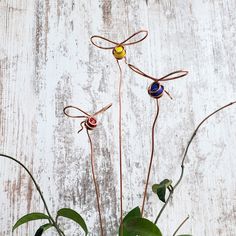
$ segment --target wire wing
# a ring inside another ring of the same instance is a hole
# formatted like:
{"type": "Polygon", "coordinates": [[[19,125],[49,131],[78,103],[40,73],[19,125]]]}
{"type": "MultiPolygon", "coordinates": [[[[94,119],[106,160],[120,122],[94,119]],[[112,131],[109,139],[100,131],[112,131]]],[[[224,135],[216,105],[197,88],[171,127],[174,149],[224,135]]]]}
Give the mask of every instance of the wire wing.
{"type": "Polygon", "coordinates": [[[119,44],[126,46],[136,44],[144,40],[148,35],[148,31],[146,30],[141,30],[133,34],[126,39],[122,42],[119,44]],[[143,34],[144,35],[140,38],[137,37],[141,35],[143,34]],[[134,39],[131,41],[129,40],[134,39]],[[135,39],[136,37],[136,41],[135,39]]]}
{"type": "Polygon", "coordinates": [[[73,118],[86,118],[90,116],[91,115],[81,109],[75,106],[69,105],[70,106],[66,106],[63,110],[63,113],[67,116],[73,118]],[[80,116],[82,115],[72,115],[68,113],[68,110],[76,110],[81,112],[86,115],[84,115],[80,116]]]}
{"type": "Polygon", "coordinates": [[[102,36],[95,35],[91,37],[90,40],[93,45],[101,49],[112,49],[117,45],[118,45],[120,44],[116,42],[106,38],[102,36]],[[101,40],[104,41],[108,42],[110,44],[114,46],[104,46],[101,44],[100,44],[97,42],[95,41],[98,41],[99,39],[101,43],[101,40]]]}
{"type": "Polygon", "coordinates": [[[157,81],[166,81],[173,80],[186,76],[188,73],[188,71],[182,70],[179,70],[172,72],[158,79],[157,81]]]}
{"type": "Polygon", "coordinates": [[[154,81],[157,81],[157,79],[145,73],[135,66],[131,64],[128,64],[129,68],[135,72],[136,73],[140,75],[150,79],[154,81]]]}
{"type": "Polygon", "coordinates": [[[126,39],[120,43],[114,41],[104,37],[103,36],[95,35],[90,38],[91,43],[95,46],[101,49],[112,49],[116,46],[118,45],[122,45],[126,46],[136,44],[144,40],[148,35],[148,31],[146,30],[141,30],[133,34],[126,39]],[[100,44],[95,41],[100,40],[105,41],[112,45],[113,46],[104,46],[101,42],[100,44]],[[138,35],[142,35],[140,34],[145,34],[140,38],[138,38],[138,35]],[[135,41],[134,39],[137,37],[137,38],[135,41]],[[129,41],[132,39],[133,39],[133,41],[129,41]]]}
{"type": "Polygon", "coordinates": [[[92,115],[95,116],[104,112],[112,106],[112,103],[104,107],[92,115]]]}

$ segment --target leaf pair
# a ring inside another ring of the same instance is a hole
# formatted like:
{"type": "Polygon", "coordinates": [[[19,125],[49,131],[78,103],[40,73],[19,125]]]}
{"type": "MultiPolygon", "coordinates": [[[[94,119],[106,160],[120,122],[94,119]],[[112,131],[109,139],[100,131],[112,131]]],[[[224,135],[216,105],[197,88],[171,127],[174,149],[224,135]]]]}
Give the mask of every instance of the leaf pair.
{"type": "Polygon", "coordinates": [[[119,236],[162,236],[162,234],[157,226],[147,219],[143,218],[142,218],[140,209],[141,208],[137,207],[133,209],[124,217],[122,226],[120,226],[119,231],[119,236]]]}
{"type": "Polygon", "coordinates": [[[173,189],[171,185],[172,183],[172,181],[168,179],[165,179],[158,184],[154,184],[152,187],[152,191],[157,194],[158,198],[163,202],[165,203],[166,202],[165,197],[166,193],[166,189],[170,190],[168,191],[173,191],[173,189]]]}
{"type": "MultiPolygon", "coordinates": [[[[34,212],[36,213],[31,213],[24,216],[19,219],[13,227],[13,231],[21,225],[27,223],[31,221],[38,220],[43,220],[45,219],[49,221],[49,223],[43,225],[39,227],[40,228],[36,231],[35,236],[41,236],[44,232],[52,227],[54,227],[56,226],[52,224],[51,221],[50,217],[42,213],[34,212]]],[[[78,224],[79,224],[82,229],[84,230],[86,236],[88,234],[88,230],[85,222],[81,215],[75,211],[69,208],[62,208],[57,213],[57,215],[56,219],[61,216],[72,220],[78,224]]]]}

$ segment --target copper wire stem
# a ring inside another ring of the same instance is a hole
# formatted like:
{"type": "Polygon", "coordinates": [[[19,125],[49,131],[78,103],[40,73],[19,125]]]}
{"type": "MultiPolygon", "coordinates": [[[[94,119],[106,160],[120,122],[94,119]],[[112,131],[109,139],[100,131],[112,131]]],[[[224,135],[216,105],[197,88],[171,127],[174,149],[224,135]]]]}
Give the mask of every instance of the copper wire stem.
{"type": "Polygon", "coordinates": [[[141,211],[141,215],[143,216],[145,205],[146,198],[147,194],[147,190],[149,182],[150,176],[153,160],[154,155],[155,139],[155,127],[159,113],[159,106],[158,99],[156,99],[156,114],[153,122],[152,129],[152,140],[151,151],[151,155],[149,165],[147,177],[145,187],[144,193],[142,206],[141,211]]]}
{"type": "Polygon", "coordinates": [[[92,175],[95,188],[96,196],[97,205],[99,216],[100,228],[101,232],[101,236],[105,235],[104,234],[102,222],[101,210],[99,198],[99,190],[95,174],[95,168],[93,152],[93,144],[90,136],[89,131],[87,128],[86,130],[88,137],[90,145],[91,152],[90,157],[91,157],[91,161],[92,175]]]}
{"type": "Polygon", "coordinates": [[[119,152],[120,170],[120,217],[121,231],[121,235],[123,235],[123,179],[122,174],[123,176],[123,172],[122,163],[123,165],[122,158],[122,100],[121,96],[122,82],[122,70],[118,60],[117,61],[117,62],[119,69],[120,76],[119,83],[118,97],[119,101],[119,152]]]}
{"type": "MultiPolygon", "coordinates": [[[[111,50],[115,49],[115,47],[120,45],[124,47],[125,46],[133,45],[138,43],[144,40],[148,35],[148,31],[146,30],[140,30],[127,38],[123,41],[119,43],[104,37],[103,36],[95,35],[90,38],[92,44],[98,48],[107,50],[111,50]],[[113,46],[106,46],[100,45],[94,41],[97,39],[99,39],[107,42],[111,44],[113,46]],[[134,40],[135,35],[136,36],[140,34],[144,34],[141,38],[134,40]],[[135,41],[130,41],[132,39],[135,41]]],[[[118,116],[119,122],[119,157],[120,177],[120,220],[121,232],[121,236],[123,236],[123,179],[122,174],[123,176],[122,163],[122,99],[121,95],[122,83],[122,70],[118,60],[117,58],[117,62],[119,69],[120,76],[119,85],[119,93],[118,97],[119,103],[119,118],[118,116]]],[[[124,56],[125,62],[127,65],[126,59],[124,56]]],[[[120,58],[118,59],[122,59],[124,58],[120,58]]]]}

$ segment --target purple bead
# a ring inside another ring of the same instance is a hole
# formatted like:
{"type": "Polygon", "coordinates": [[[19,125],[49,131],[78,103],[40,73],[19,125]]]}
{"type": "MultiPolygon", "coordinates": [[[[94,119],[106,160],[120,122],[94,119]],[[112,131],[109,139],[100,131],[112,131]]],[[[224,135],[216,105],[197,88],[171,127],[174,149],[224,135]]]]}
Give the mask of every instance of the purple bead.
{"type": "Polygon", "coordinates": [[[157,82],[153,82],[149,87],[148,91],[149,95],[155,98],[160,98],[163,94],[164,90],[164,86],[157,82]]]}

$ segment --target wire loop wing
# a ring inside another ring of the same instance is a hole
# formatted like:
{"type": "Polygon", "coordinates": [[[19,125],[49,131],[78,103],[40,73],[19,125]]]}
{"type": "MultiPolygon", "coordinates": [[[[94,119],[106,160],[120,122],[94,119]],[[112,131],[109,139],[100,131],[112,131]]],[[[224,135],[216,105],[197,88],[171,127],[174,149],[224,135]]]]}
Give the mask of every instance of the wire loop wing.
{"type": "Polygon", "coordinates": [[[162,81],[166,81],[173,80],[186,76],[188,73],[188,71],[184,70],[178,70],[170,73],[158,79],[145,73],[135,66],[131,64],[128,64],[129,68],[135,72],[145,77],[157,82],[162,81]]]}
{"type": "Polygon", "coordinates": [[[157,81],[166,81],[173,80],[186,76],[188,73],[188,71],[182,70],[178,70],[176,71],[175,71],[164,76],[158,79],[157,81]]]}
{"type": "Polygon", "coordinates": [[[91,43],[95,46],[101,49],[107,49],[105,50],[112,49],[116,46],[119,45],[121,45],[126,46],[136,44],[144,40],[148,35],[148,31],[146,30],[140,30],[129,37],[122,42],[120,43],[114,41],[104,37],[103,36],[95,35],[90,38],[91,43]],[[111,46],[104,46],[101,44],[100,46],[96,40],[100,40],[105,41],[111,44],[113,45],[111,46]],[[137,35],[141,35],[139,34],[145,34],[140,38],[130,42],[127,42],[131,39],[134,39],[137,35]]]}
{"type": "Polygon", "coordinates": [[[135,66],[131,64],[128,64],[129,68],[134,71],[134,72],[139,74],[140,75],[150,79],[154,81],[157,81],[157,79],[145,73],[135,66]]]}
{"type": "Polygon", "coordinates": [[[110,103],[110,104],[104,107],[92,115],[93,116],[95,116],[104,112],[112,106],[112,103],[110,103]]]}
{"type": "Polygon", "coordinates": [[[73,118],[86,118],[90,116],[91,115],[87,113],[81,109],[75,106],[70,106],[72,105],[68,106],[67,106],[63,109],[63,113],[67,116],[73,118]],[[85,114],[87,116],[75,115],[70,115],[68,112],[69,108],[70,110],[73,109],[79,111],[85,114]]]}
{"type": "Polygon", "coordinates": [[[113,49],[116,45],[118,45],[120,44],[116,42],[106,38],[102,36],[95,35],[91,37],[90,40],[93,45],[101,49],[107,49],[105,50],[109,49],[113,49]],[[96,42],[95,41],[99,39],[105,41],[111,44],[112,44],[114,45],[109,47],[100,45],[96,42]]]}
{"type": "Polygon", "coordinates": [[[144,40],[148,35],[148,31],[146,30],[141,30],[133,34],[122,42],[119,44],[126,46],[136,44],[144,40]],[[141,34],[145,34],[140,38],[138,40],[138,37],[135,41],[136,36],[141,35],[141,34]],[[134,40],[130,42],[129,42],[132,38],[134,40]]]}

